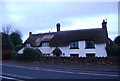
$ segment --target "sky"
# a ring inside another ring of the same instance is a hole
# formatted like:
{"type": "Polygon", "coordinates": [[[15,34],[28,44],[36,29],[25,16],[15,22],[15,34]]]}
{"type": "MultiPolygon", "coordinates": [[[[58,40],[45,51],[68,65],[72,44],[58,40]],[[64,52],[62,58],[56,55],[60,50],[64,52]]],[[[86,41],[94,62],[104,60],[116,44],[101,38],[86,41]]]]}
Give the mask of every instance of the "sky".
{"type": "MultiPolygon", "coordinates": [[[[19,30],[22,34],[23,43],[28,37],[30,32],[34,33],[33,34],[51,32],[56,32],[56,24],[59,23],[61,24],[61,31],[70,30],[85,29],[96,28],[100,28],[102,27],[101,22],[102,24],[103,19],[107,19],[107,25],[109,37],[110,37],[113,41],[115,37],[118,36],[118,2],[91,2],[67,1],[59,1],[55,0],[57,1],[48,1],[44,2],[40,1],[36,2],[32,1],[33,2],[25,2],[23,1],[19,2],[15,1],[9,2],[0,2],[0,13],[2,17],[0,20],[0,24],[2,28],[3,25],[11,24],[12,26],[12,30],[19,30]]],[[[1,29],[0,29],[1,32],[3,30],[1,29]]]]}

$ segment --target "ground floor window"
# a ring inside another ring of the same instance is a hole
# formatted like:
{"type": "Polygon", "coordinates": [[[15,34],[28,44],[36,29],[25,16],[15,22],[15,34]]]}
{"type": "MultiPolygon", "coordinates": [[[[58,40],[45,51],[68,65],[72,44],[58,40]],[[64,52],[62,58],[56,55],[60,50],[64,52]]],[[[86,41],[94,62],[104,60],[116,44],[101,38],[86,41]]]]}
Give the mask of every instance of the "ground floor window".
{"type": "Polygon", "coordinates": [[[95,53],[86,53],[86,57],[95,57],[95,53]]]}
{"type": "Polygon", "coordinates": [[[70,57],[79,57],[79,54],[70,54],[70,57]]]}
{"type": "Polygon", "coordinates": [[[49,52],[48,54],[42,54],[45,56],[50,56],[49,52]]]}

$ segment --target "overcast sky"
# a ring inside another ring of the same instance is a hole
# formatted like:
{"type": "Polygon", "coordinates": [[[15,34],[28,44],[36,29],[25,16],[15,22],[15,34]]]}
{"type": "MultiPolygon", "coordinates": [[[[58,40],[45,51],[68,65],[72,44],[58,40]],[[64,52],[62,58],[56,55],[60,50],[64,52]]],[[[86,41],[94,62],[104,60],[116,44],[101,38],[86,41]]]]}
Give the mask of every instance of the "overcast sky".
{"type": "Polygon", "coordinates": [[[118,34],[118,2],[59,2],[55,1],[57,2],[2,2],[0,3],[2,10],[2,20],[0,20],[0,24],[4,25],[9,24],[11,24],[13,29],[14,30],[18,30],[22,33],[23,37],[22,38],[24,42],[28,37],[28,33],[31,32],[34,34],[38,33],[49,32],[49,31],[54,32],[56,31],[56,24],[59,22],[61,25],[61,31],[68,30],[84,29],[93,28],[100,28],[102,27],[101,24],[103,20],[103,19],[107,19],[107,24],[109,35],[109,37],[113,40],[118,34]]]}

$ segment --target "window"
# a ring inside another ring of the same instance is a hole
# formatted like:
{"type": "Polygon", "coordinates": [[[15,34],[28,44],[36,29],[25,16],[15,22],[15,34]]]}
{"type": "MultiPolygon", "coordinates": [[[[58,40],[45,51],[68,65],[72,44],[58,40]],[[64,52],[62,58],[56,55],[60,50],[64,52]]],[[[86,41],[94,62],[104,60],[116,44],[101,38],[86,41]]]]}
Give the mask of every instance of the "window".
{"type": "Polygon", "coordinates": [[[48,54],[42,54],[45,56],[50,56],[49,52],[48,54]]]}
{"type": "Polygon", "coordinates": [[[87,52],[86,57],[95,57],[95,53],[88,53],[87,52]]]}
{"type": "Polygon", "coordinates": [[[79,57],[79,54],[70,54],[70,57],[79,57]]]}
{"type": "Polygon", "coordinates": [[[94,41],[85,41],[85,45],[86,47],[84,48],[89,49],[94,49],[95,48],[95,44],[94,41]]]}
{"type": "Polygon", "coordinates": [[[42,46],[49,46],[49,42],[42,42],[42,46]]]}
{"type": "Polygon", "coordinates": [[[78,41],[74,41],[76,42],[71,42],[70,45],[70,49],[79,49],[78,45],[78,41]]]}

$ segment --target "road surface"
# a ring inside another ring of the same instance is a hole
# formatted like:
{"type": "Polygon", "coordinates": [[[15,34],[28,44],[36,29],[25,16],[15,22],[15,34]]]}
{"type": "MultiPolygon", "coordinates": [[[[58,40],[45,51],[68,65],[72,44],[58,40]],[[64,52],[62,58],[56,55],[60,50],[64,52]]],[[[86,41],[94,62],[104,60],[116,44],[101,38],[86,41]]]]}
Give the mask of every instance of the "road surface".
{"type": "Polygon", "coordinates": [[[18,81],[23,81],[27,79],[31,79],[29,80],[36,79],[119,79],[120,77],[118,73],[116,72],[102,72],[88,71],[70,70],[62,70],[46,69],[42,68],[30,67],[21,66],[9,65],[4,64],[0,66],[2,66],[2,75],[0,77],[2,77],[3,80],[8,79],[17,81],[20,80],[18,81]]]}

